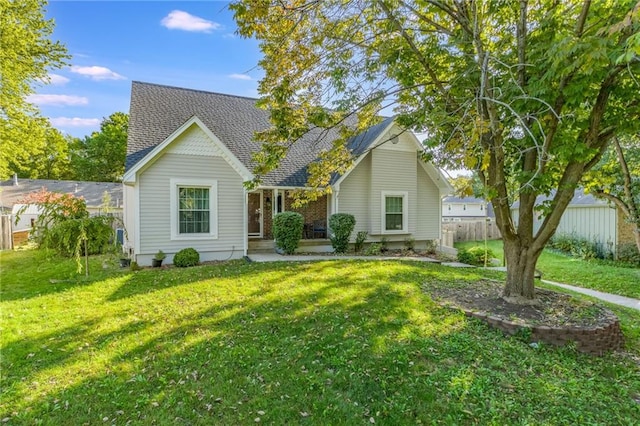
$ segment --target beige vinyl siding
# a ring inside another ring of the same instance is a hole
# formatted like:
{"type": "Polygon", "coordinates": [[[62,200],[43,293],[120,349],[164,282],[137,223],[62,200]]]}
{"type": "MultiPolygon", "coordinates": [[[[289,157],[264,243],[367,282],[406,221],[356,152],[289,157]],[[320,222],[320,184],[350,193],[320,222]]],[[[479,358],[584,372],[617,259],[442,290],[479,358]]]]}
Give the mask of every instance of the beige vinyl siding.
{"type": "Polygon", "coordinates": [[[417,171],[417,180],[418,192],[417,209],[418,213],[417,218],[417,225],[414,237],[417,240],[431,240],[440,238],[441,221],[440,212],[441,201],[438,188],[420,164],[418,164],[417,171]]]}
{"type": "Polygon", "coordinates": [[[340,191],[338,195],[338,208],[340,213],[348,213],[353,215],[356,219],[356,223],[352,237],[353,241],[357,232],[363,231],[370,232],[370,187],[371,165],[371,155],[367,154],[365,158],[356,166],[340,185],[340,191]]]}
{"type": "Polygon", "coordinates": [[[174,154],[164,154],[150,168],[141,173],[139,178],[140,218],[140,248],[139,255],[152,254],[161,249],[170,255],[185,247],[193,247],[201,253],[206,252],[226,252],[234,249],[237,254],[242,255],[244,237],[243,233],[244,229],[243,222],[244,196],[242,177],[221,157],[217,157],[174,154]],[[174,190],[169,183],[171,179],[208,179],[217,181],[218,229],[218,239],[171,240],[171,218],[170,191],[174,190]]]}
{"type": "Polygon", "coordinates": [[[397,240],[401,241],[409,235],[416,231],[417,221],[417,163],[416,152],[385,149],[384,145],[371,151],[371,165],[370,222],[371,226],[368,232],[372,235],[382,235],[382,191],[406,191],[408,195],[408,232],[404,234],[388,235],[390,241],[397,240]]]}

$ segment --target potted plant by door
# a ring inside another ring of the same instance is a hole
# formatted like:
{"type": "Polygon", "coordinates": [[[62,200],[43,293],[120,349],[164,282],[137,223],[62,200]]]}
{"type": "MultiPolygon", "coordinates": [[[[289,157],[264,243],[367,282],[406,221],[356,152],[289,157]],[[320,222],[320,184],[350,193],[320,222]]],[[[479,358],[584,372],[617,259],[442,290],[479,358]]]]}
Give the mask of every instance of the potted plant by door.
{"type": "Polygon", "coordinates": [[[162,261],[166,258],[166,254],[161,250],[159,250],[155,255],[153,259],[152,260],[152,266],[155,267],[161,267],[162,263],[162,261]]]}

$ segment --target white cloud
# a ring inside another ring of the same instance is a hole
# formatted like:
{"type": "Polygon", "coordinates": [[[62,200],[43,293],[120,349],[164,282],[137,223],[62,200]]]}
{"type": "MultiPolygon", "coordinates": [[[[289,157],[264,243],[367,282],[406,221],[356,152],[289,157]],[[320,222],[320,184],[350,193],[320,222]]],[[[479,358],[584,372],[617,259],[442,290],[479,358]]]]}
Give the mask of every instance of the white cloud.
{"type": "Polygon", "coordinates": [[[59,85],[59,86],[64,85],[70,81],[70,79],[66,77],[56,74],[48,74],[48,79],[47,77],[40,79],[38,79],[42,84],[59,85]]]}
{"type": "Polygon", "coordinates": [[[234,79],[243,80],[252,80],[251,76],[244,74],[231,74],[227,77],[234,79]]]}
{"type": "Polygon", "coordinates": [[[100,125],[101,120],[97,118],[81,118],[75,117],[71,118],[67,117],[57,117],[53,118],[50,118],[50,122],[53,126],[60,127],[92,127],[100,125]]]}
{"type": "Polygon", "coordinates": [[[34,94],[27,97],[27,101],[34,104],[42,106],[42,105],[59,106],[73,106],[88,105],[88,98],[79,96],[69,95],[47,94],[34,94]]]}
{"type": "Polygon", "coordinates": [[[71,66],[71,72],[86,76],[92,79],[97,81],[106,80],[120,80],[127,78],[105,67],[97,66],[89,66],[85,67],[79,66],[71,66]]]}
{"type": "Polygon", "coordinates": [[[213,30],[221,28],[220,24],[195,16],[183,11],[178,10],[174,10],[161,20],[161,25],[169,29],[173,29],[194,32],[202,32],[209,33],[213,30]]]}

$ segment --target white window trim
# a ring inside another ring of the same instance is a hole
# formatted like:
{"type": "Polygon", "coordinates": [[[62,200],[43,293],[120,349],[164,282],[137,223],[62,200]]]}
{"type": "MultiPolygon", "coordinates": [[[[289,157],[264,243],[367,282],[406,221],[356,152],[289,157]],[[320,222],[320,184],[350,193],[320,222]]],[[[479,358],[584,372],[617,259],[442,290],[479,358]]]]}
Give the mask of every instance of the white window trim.
{"type": "Polygon", "coordinates": [[[171,240],[207,240],[218,239],[218,221],[217,180],[195,179],[186,179],[174,178],[170,180],[170,200],[171,212],[170,216],[171,224],[171,240]],[[179,191],[179,187],[193,187],[208,188],[210,192],[209,195],[210,229],[208,233],[195,233],[183,234],[179,233],[179,214],[178,209],[179,191]]]}
{"type": "Polygon", "coordinates": [[[409,211],[408,204],[408,191],[381,191],[381,234],[409,234],[408,223],[408,215],[409,211]],[[386,203],[385,199],[389,196],[394,197],[402,197],[403,203],[403,222],[401,230],[386,230],[386,203]]]}

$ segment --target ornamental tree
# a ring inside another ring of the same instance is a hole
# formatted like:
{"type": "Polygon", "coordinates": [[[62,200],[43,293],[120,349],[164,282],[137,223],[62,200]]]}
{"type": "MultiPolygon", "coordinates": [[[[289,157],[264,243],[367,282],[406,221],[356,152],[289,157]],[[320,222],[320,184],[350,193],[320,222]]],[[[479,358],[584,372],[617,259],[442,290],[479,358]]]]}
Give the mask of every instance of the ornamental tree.
{"type": "Polygon", "coordinates": [[[640,3],[636,0],[610,2],[582,0],[492,1],[332,0],[252,0],[232,3],[241,36],[258,38],[263,55],[260,65],[266,73],[259,85],[260,106],[270,111],[272,128],[257,135],[264,147],[255,157],[257,178],[275,167],[299,137],[315,127],[338,127],[341,136],[311,169],[308,187],[326,186],[332,173],[345,171],[353,162],[345,144],[348,137],[379,121],[380,114],[393,110],[401,127],[428,133],[426,143],[434,161],[477,171],[495,208],[496,220],[503,237],[508,270],[503,295],[508,301],[527,303],[535,298],[534,277],[536,261],[553,233],[584,174],[599,161],[613,135],[629,133],[640,125],[638,72],[640,67],[640,3]],[[554,194],[550,202],[543,206],[545,217],[539,230],[534,233],[535,200],[538,194],[554,194]],[[519,201],[518,217],[512,217],[510,206],[519,201]]]}
{"type": "Polygon", "coordinates": [[[89,216],[85,200],[81,197],[76,197],[71,194],[51,192],[43,188],[41,190],[29,193],[17,201],[17,204],[23,204],[22,208],[18,210],[15,221],[17,223],[21,214],[28,209],[29,205],[37,205],[40,210],[37,223],[38,227],[46,228],[51,225],[64,220],[73,219],[84,218],[89,216]]]}

